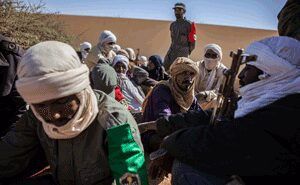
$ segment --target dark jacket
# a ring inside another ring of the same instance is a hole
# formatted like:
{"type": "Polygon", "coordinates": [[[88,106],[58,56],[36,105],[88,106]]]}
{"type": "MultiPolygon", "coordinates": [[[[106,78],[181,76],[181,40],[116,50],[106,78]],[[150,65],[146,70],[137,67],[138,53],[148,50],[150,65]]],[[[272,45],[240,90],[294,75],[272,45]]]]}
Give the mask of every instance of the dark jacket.
{"type": "MultiPolygon", "coordinates": [[[[109,96],[100,91],[96,91],[96,95],[98,100],[99,110],[98,115],[91,125],[76,137],[69,139],[52,139],[48,137],[44,131],[42,124],[34,115],[30,110],[25,113],[17,124],[15,129],[9,132],[0,142],[0,178],[12,177],[21,172],[25,169],[31,159],[35,157],[38,148],[42,147],[44,151],[55,181],[62,185],[67,184],[86,185],[93,184],[106,185],[111,184],[113,180],[112,171],[110,167],[108,158],[112,156],[111,160],[115,157],[113,153],[108,154],[108,138],[107,130],[113,127],[127,123],[130,125],[133,137],[136,143],[142,148],[139,135],[138,129],[135,121],[128,111],[125,110],[124,106],[116,102],[109,96]]],[[[134,156],[135,151],[131,151],[130,156],[134,156]]]]}
{"type": "Polygon", "coordinates": [[[149,77],[157,81],[166,80],[168,80],[170,77],[165,70],[163,66],[163,62],[161,57],[158,55],[153,55],[149,57],[149,61],[153,63],[155,67],[154,69],[148,71],[149,73],[149,77]]]}
{"type": "Polygon", "coordinates": [[[24,52],[22,48],[13,42],[8,38],[0,34],[0,115],[1,119],[0,130],[0,137],[4,135],[12,124],[15,123],[26,110],[26,104],[19,94],[16,90],[15,86],[15,82],[17,77],[16,73],[17,71],[17,66],[24,52]]]}
{"type": "MultiPolygon", "coordinates": [[[[181,129],[174,133],[164,140],[163,147],[167,149],[170,154],[179,160],[190,165],[199,170],[218,175],[228,175],[237,174],[244,177],[255,176],[295,176],[299,174],[300,162],[300,130],[298,118],[300,111],[300,94],[294,94],[280,99],[273,103],[249,114],[243,117],[236,119],[232,122],[223,123],[217,126],[209,125],[207,118],[198,115],[198,126],[193,119],[194,115],[188,114],[177,115],[181,121],[182,125],[189,125],[193,127],[181,129]]],[[[158,126],[158,134],[165,135],[172,132],[176,129],[169,121],[169,127],[164,127],[158,126]]],[[[203,115],[203,112],[198,113],[203,115]]]]}

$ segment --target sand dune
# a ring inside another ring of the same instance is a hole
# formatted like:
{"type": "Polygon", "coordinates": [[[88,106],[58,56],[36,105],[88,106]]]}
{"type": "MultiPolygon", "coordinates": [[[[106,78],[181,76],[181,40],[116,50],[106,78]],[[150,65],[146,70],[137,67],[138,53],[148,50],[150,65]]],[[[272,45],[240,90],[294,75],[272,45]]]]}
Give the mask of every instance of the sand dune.
{"type": "MultiPolygon", "coordinates": [[[[166,53],[170,44],[170,35],[169,31],[170,21],[145,20],[139,19],[109,18],[105,17],[80,16],[66,15],[61,15],[60,18],[67,26],[67,32],[76,35],[76,39],[73,44],[77,46],[84,41],[88,41],[95,45],[97,43],[100,32],[106,29],[110,30],[115,33],[118,39],[118,44],[124,47],[140,48],[141,54],[148,57],[153,54],[158,54],[163,57],[166,53]]],[[[276,36],[278,31],[243,28],[224,26],[197,24],[197,41],[195,50],[192,52],[191,59],[195,60],[199,60],[203,54],[203,46],[209,43],[217,43],[223,48],[223,61],[226,66],[230,66],[231,60],[229,54],[231,50],[235,51],[239,48],[245,48],[250,42],[271,36],[276,36]]]]}

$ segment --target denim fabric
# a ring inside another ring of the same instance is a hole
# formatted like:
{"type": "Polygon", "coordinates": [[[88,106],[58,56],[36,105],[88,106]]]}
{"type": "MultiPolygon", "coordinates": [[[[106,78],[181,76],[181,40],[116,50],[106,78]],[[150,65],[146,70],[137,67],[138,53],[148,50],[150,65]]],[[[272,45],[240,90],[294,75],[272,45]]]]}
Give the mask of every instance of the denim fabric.
{"type": "Polygon", "coordinates": [[[190,166],[177,160],[175,160],[173,164],[172,173],[172,185],[224,185],[226,182],[226,180],[203,172],[197,171],[199,170],[194,169],[190,166]]]}

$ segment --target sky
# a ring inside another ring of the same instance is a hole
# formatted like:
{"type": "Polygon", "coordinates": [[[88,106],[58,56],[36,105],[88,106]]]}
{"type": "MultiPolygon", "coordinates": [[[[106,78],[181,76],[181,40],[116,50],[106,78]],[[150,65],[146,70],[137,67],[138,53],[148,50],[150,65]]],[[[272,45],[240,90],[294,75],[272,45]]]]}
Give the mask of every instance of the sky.
{"type": "MultiPolygon", "coordinates": [[[[183,0],[179,2],[182,2],[186,4],[186,18],[197,23],[217,25],[233,26],[250,28],[254,28],[272,30],[277,30],[277,15],[287,0],[183,0]]],[[[98,16],[103,17],[137,18],[139,19],[162,20],[172,21],[176,19],[172,8],[178,0],[42,0],[45,4],[45,12],[57,12],[61,14],[76,15],[98,16]]],[[[41,0],[27,0],[27,2],[35,4],[41,0]]]]}

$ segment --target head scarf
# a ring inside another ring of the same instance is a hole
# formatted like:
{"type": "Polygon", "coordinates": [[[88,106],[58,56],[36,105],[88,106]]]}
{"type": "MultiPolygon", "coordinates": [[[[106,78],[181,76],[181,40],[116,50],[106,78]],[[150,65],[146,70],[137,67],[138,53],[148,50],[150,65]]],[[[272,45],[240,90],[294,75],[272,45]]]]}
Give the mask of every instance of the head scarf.
{"type": "Polygon", "coordinates": [[[116,44],[115,44],[113,48],[113,51],[116,53],[121,49],[120,45],[116,44]]]}
{"type": "Polygon", "coordinates": [[[222,50],[220,46],[216,44],[209,44],[204,47],[204,54],[210,49],[214,51],[218,56],[216,59],[206,58],[204,56],[204,60],[199,65],[199,74],[196,86],[196,89],[200,89],[201,86],[203,86],[204,80],[207,79],[207,81],[205,81],[205,89],[202,90],[212,90],[215,83],[215,80],[218,74],[217,75],[217,70],[222,64],[221,65],[222,55],[222,50]],[[200,65],[204,65],[204,67],[202,66],[200,65]]]}
{"type": "Polygon", "coordinates": [[[91,49],[92,47],[92,45],[88,42],[84,42],[80,44],[80,49],[83,61],[84,60],[87,58],[88,54],[89,53],[85,50],[87,49],[91,49]]]}
{"type": "Polygon", "coordinates": [[[127,48],[124,50],[126,50],[129,56],[129,60],[131,61],[135,61],[136,57],[134,50],[131,48],[127,48]]]}
{"type": "Polygon", "coordinates": [[[151,70],[149,70],[149,77],[155,80],[159,81],[164,79],[164,71],[162,59],[159,55],[153,55],[149,57],[149,61],[150,61],[154,64],[155,68],[151,70]]]}
{"type": "Polygon", "coordinates": [[[116,55],[113,60],[112,66],[114,67],[117,63],[121,62],[122,63],[126,66],[126,72],[127,72],[129,64],[129,59],[126,57],[122,55],[116,55]]]}
{"type": "Polygon", "coordinates": [[[35,45],[28,49],[24,55],[17,69],[17,73],[19,78],[16,82],[16,88],[25,101],[29,104],[37,118],[42,122],[44,130],[49,137],[55,139],[66,139],[75,137],[88,127],[97,115],[98,111],[97,100],[89,84],[89,68],[84,64],[82,64],[75,50],[67,44],[56,41],[46,41],[35,45]],[[35,110],[33,104],[69,96],[74,94],[78,97],[80,104],[79,108],[73,118],[64,125],[60,127],[47,123],[35,110]]]}
{"type": "Polygon", "coordinates": [[[116,37],[112,32],[108,30],[104,30],[100,35],[98,45],[97,43],[97,48],[98,48],[100,53],[98,55],[99,57],[99,59],[103,58],[103,56],[105,61],[106,59],[106,63],[111,64],[111,62],[114,56],[115,56],[115,52],[113,51],[114,45],[112,45],[106,44],[111,42],[115,43],[117,42],[117,38],[116,37]],[[101,56],[99,56],[99,55],[103,55],[101,56]]]}
{"type": "Polygon", "coordinates": [[[222,59],[222,50],[220,46],[216,44],[209,44],[204,47],[204,54],[210,49],[214,51],[218,56],[216,59],[208,58],[207,58],[204,56],[205,67],[209,70],[212,70],[217,67],[222,59]]]}
{"type": "Polygon", "coordinates": [[[279,13],[277,17],[278,17],[278,32],[280,36],[287,36],[295,38],[299,40],[300,40],[300,1],[298,0],[288,0],[284,6],[279,13]]]}
{"type": "Polygon", "coordinates": [[[195,80],[188,91],[182,91],[179,87],[175,80],[177,75],[185,71],[187,71],[194,72],[197,76],[199,72],[199,70],[195,62],[188,58],[184,57],[178,57],[170,67],[170,72],[171,76],[170,85],[171,92],[177,103],[181,108],[182,111],[184,112],[188,111],[193,102],[195,97],[194,94],[194,90],[195,80]]]}
{"type": "Polygon", "coordinates": [[[106,43],[114,42],[115,43],[117,42],[117,38],[116,37],[112,32],[108,30],[104,30],[100,35],[99,40],[100,45],[102,46],[106,43]]]}
{"type": "Polygon", "coordinates": [[[80,44],[80,51],[82,51],[89,48],[90,50],[92,47],[91,43],[87,42],[84,42],[80,44]]]}
{"type": "Polygon", "coordinates": [[[238,108],[235,112],[235,116],[236,118],[244,116],[249,113],[268,105],[279,99],[291,94],[300,93],[300,42],[293,38],[281,36],[282,37],[271,37],[252,43],[247,47],[246,52],[250,54],[254,54],[258,56],[257,61],[247,63],[248,65],[252,65],[263,71],[266,75],[258,81],[240,88],[241,99],[238,103],[238,108]]]}
{"type": "Polygon", "coordinates": [[[129,60],[129,55],[126,50],[122,49],[118,50],[119,51],[115,54],[119,55],[122,55],[128,58],[129,60]]]}
{"type": "Polygon", "coordinates": [[[140,65],[144,67],[146,67],[148,63],[148,60],[146,56],[141,56],[140,59],[140,65]]]}

